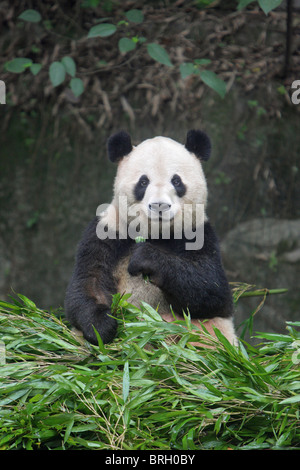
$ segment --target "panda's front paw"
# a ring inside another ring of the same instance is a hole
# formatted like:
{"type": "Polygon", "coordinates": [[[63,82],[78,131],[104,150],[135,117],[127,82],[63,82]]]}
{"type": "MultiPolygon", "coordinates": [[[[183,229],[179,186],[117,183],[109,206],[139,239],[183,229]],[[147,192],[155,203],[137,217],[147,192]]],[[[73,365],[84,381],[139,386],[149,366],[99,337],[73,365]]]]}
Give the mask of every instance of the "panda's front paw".
{"type": "Polygon", "coordinates": [[[128,266],[128,271],[130,275],[135,276],[141,274],[148,277],[150,281],[159,286],[161,285],[162,278],[158,263],[159,257],[156,250],[148,243],[142,243],[135,249],[130,259],[128,266]]]}
{"type": "Polygon", "coordinates": [[[95,328],[99,334],[102,340],[105,344],[112,341],[116,335],[117,331],[117,320],[111,316],[112,314],[110,309],[103,309],[97,306],[95,308],[85,312],[82,316],[84,321],[80,322],[79,326],[86,340],[97,346],[98,342],[97,336],[93,328],[95,328]]]}

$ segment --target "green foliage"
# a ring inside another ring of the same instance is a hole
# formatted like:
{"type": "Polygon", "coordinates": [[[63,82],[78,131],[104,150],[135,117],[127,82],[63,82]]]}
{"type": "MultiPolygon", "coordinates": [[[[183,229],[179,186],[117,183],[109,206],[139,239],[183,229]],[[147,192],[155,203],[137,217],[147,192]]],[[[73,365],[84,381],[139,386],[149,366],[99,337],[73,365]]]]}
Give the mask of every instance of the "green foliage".
{"type": "Polygon", "coordinates": [[[28,9],[21,13],[18,18],[24,21],[28,22],[37,23],[41,21],[41,16],[39,12],[35,10],[31,9],[28,9]]]}
{"type": "MultiPolygon", "coordinates": [[[[127,36],[119,38],[118,45],[118,49],[121,54],[126,54],[135,50],[138,44],[142,45],[146,42],[146,49],[149,56],[155,61],[165,66],[174,67],[168,53],[164,47],[156,43],[147,43],[146,38],[136,36],[131,34],[129,22],[136,26],[144,22],[144,15],[142,11],[138,9],[133,9],[123,13],[127,21],[120,21],[117,26],[111,23],[100,23],[90,28],[87,37],[88,39],[103,38],[108,38],[117,32],[118,28],[124,27],[128,29],[127,36]]],[[[69,56],[65,56],[59,61],[54,61],[49,68],[49,78],[54,88],[64,83],[67,74],[71,76],[70,87],[76,97],[80,96],[84,90],[84,85],[81,79],[75,77],[76,73],[76,65],[73,59],[69,56]]],[[[200,59],[190,63],[182,63],[179,68],[181,77],[183,80],[190,75],[195,74],[199,75],[203,82],[214,90],[223,98],[226,93],[226,85],[224,81],[217,76],[214,72],[206,70],[201,70],[200,66],[208,65],[211,61],[207,59],[200,59]]],[[[41,64],[33,64],[30,59],[22,58],[17,58],[5,64],[5,70],[15,73],[23,73],[29,67],[34,76],[41,70],[41,64]]],[[[36,22],[41,20],[40,14],[34,10],[26,10],[18,17],[26,21],[36,22]]],[[[86,2],[81,6],[86,7],[95,7],[99,4],[99,0],[95,2],[86,2]]],[[[44,26],[46,27],[45,21],[44,26]]]]}
{"type": "Polygon", "coordinates": [[[142,23],[144,19],[144,15],[142,11],[137,9],[132,9],[125,13],[126,18],[130,21],[134,23],[142,23]]]}
{"type": "Polygon", "coordinates": [[[221,98],[225,98],[224,97],[226,93],[226,83],[212,71],[206,70],[202,70],[204,71],[200,71],[200,76],[203,82],[219,94],[221,98]]]}
{"type": "MultiPolygon", "coordinates": [[[[121,37],[118,42],[118,49],[121,54],[126,54],[131,52],[136,49],[137,45],[148,41],[146,39],[132,34],[130,29],[136,25],[140,25],[144,20],[144,14],[142,10],[138,9],[132,9],[124,13],[125,20],[120,21],[117,25],[101,22],[90,29],[86,38],[107,38],[115,34],[119,28],[127,27],[127,33],[126,37],[121,37]]],[[[205,84],[216,92],[222,99],[226,94],[226,83],[212,71],[201,68],[210,63],[209,59],[197,59],[192,62],[183,63],[179,65],[180,76],[183,80],[191,75],[198,75],[205,84]]],[[[66,55],[61,61],[56,61],[51,64],[49,68],[49,77],[53,87],[57,87],[65,81],[66,73],[72,77],[70,84],[71,89],[76,97],[80,96],[84,90],[84,85],[82,80],[75,77],[76,73],[76,65],[73,59],[66,55]]],[[[41,64],[33,64],[31,59],[23,58],[16,58],[4,64],[5,70],[14,73],[23,73],[28,67],[33,75],[37,75],[42,68],[41,64]]],[[[165,66],[172,67],[173,65],[168,52],[160,44],[154,43],[147,43],[146,48],[148,55],[155,61],[165,66]]],[[[38,23],[43,19],[37,10],[29,9],[21,13],[18,17],[22,21],[34,23],[38,23]]],[[[256,0],[266,15],[267,14],[281,4],[283,0],[256,0]]],[[[112,2],[108,1],[100,2],[100,0],[84,0],[81,5],[84,8],[95,8],[101,3],[104,9],[108,11],[112,11],[112,2]]],[[[212,0],[195,0],[196,7],[205,8],[213,4],[212,0]]],[[[251,3],[253,3],[253,0],[238,0],[237,9],[241,10],[251,3]]],[[[49,29],[53,28],[49,21],[45,19],[43,26],[49,29]]]]}
{"type": "Polygon", "coordinates": [[[121,38],[118,43],[119,51],[123,54],[131,51],[135,49],[136,47],[136,42],[129,38],[123,37],[125,38],[121,38]]]}
{"type": "Polygon", "coordinates": [[[50,65],[49,72],[49,76],[53,87],[56,87],[63,83],[65,79],[66,74],[66,70],[64,66],[61,62],[57,61],[55,61],[50,65]]]}
{"type": "Polygon", "coordinates": [[[32,66],[32,60],[27,58],[16,58],[4,64],[5,71],[6,70],[13,73],[21,73],[32,66]]]}
{"type": "Polygon", "coordinates": [[[37,63],[35,63],[30,66],[30,70],[33,75],[37,75],[40,71],[42,67],[42,65],[37,63]]]}
{"type": "Polygon", "coordinates": [[[84,85],[83,81],[79,78],[75,78],[76,72],[76,65],[74,60],[68,56],[64,56],[60,62],[56,61],[51,64],[49,70],[49,75],[51,82],[54,87],[61,85],[65,80],[67,74],[72,77],[70,81],[70,87],[73,93],[76,97],[80,96],[84,90],[84,85]]]}
{"type": "Polygon", "coordinates": [[[180,66],[180,70],[181,78],[184,79],[188,77],[193,74],[198,72],[198,70],[194,63],[182,63],[180,66]]]}
{"type": "Polygon", "coordinates": [[[90,345],[74,334],[58,316],[38,309],[35,304],[20,294],[13,302],[0,302],[1,377],[0,382],[0,449],[115,449],[129,450],[144,449],[286,449],[299,448],[300,429],[299,424],[300,379],[299,360],[299,323],[287,323],[287,334],[258,334],[263,343],[255,347],[241,343],[238,349],[234,347],[216,330],[218,341],[206,338],[212,349],[191,346],[188,342],[197,340],[198,334],[190,330],[188,316],[184,321],[164,322],[154,309],[145,304],[139,310],[128,303],[128,296],[115,295],[112,309],[119,320],[119,336],[113,343],[97,347],[90,345]],[[170,338],[175,336],[179,339],[175,344],[170,338]]]}
{"type": "Polygon", "coordinates": [[[87,37],[89,38],[102,37],[108,37],[112,35],[116,32],[117,29],[115,25],[107,23],[103,23],[94,26],[90,29],[87,37]]]}
{"type": "Polygon", "coordinates": [[[158,44],[154,43],[151,43],[147,45],[147,50],[150,57],[156,61],[164,65],[171,67],[173,65],[170,59],[168,54],[164,48],[158,44]]]}
{"type": "Polygon", "coordinates": [[[238,4],[237,9],[240,10],[241,10],[247,6],[251,3],[253,3],[254,0],[238,0],[238,4]]]}
{"type": "Polygon", "coordinates": [[[258,0],[258,3],[266,15],[271,11],[278,7],[282,2],[284,0],[258,0]]]}
{"type": "Polygon", "coordinates": [[[192,63],[184,63],[180,65],[181,78],[184,79],[192,75],[199,75],[202,81],[220,95],[223,99],[226,94],[226,83],[212,71],[206,70],[202,68],[202,67],[207,65],[211,63],[211,59],[197,59],[192,63]]]}
{"type": "Polygon", "coordinates": [[[76,97],[80,96],[83,92],[84,90],[84,86],[83,81],[79,78],[72,78],[70,82],[70,86],[73,93],[76,97]]]}
{"type": "MultiPolygon", "coordinates": [[[[282,0],[257,0],[257,2],[266,15],[271,11],[277,8],[284,1],[282,0]]],[[[244,8],[254,1],[255,0],[238,0],[238,4],[237,9],[240,10],[244,8]]]]}
{"type": "Polygon", "coordinates": [[[76,65],[74,61],[71,57],[67,56],[66,56],[62,58],[61,62],[65,68],[66,72],[72,77],[75,77],[76,71],[76,65]]]}

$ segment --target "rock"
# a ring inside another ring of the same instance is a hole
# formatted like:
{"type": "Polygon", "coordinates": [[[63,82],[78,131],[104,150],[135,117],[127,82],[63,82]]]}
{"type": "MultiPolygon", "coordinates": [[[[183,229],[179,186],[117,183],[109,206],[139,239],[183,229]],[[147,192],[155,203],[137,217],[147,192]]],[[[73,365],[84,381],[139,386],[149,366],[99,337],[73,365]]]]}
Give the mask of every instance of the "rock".
{"type": "MultiPolygon", "coordinates": [[[[221,243],[224,264],[230,281],[246,282],[259,288],[273,289],[278,288],[289,288],[286,294],[268,296],[264,306],[255,317],[254,330],[262,331],[285,332],[286,321],[299,321],[300,301],[299,281],[300,277],[300,220],[275,219],[271,218],[264,218],[251,220],[239,224],[227,233],[221,243]]],[[[262,297],[240,299],[237,305],[236,318],[236,325],[249,317],[259,304],[262,297]]]]}
{"type": "Polygon", "coordinates": [[[300,248],[291,252],[285,253],[282,257],[283,260],[290,263],[295,263],[300,262],[300,248]]]}

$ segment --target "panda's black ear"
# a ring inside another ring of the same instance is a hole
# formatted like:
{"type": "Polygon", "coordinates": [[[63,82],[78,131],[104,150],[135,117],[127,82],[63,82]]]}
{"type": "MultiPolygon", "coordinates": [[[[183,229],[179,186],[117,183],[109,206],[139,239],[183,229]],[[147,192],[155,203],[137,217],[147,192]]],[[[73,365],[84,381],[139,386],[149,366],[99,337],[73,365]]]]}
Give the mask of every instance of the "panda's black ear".
{"type": "Polygon", "coordinates": [[[187,150],[195,154],[200,160],[206,161],[209,159],[211,151],[211,143],[209,138],[203,131],[197,130],[190,130],[187,134],[186,142],[185,146],[187,150]]]}
{"type": "Polygon", "coordinates": [[[113,162],[117,162],[121,160],[125,156],[129,154],[132,150],[131,138],[128,133],[124,131],[120,131],[109,138],[107,143],[107,147],[109,159],[113,162]]]}

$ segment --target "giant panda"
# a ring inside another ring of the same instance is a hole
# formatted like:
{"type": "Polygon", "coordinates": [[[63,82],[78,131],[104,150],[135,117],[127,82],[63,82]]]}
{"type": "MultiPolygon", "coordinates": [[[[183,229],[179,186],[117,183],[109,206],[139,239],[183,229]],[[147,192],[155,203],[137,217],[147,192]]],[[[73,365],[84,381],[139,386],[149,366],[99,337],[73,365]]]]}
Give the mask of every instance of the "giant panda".
{"type": "Polygon", "coordinates": [[[208,161],[211,151],[210,139],[203,131],[192,130],[187,133],[185,145],[166,137],[153,137],[133,147],[129,133],[121,131],[108,138],[107,147],[109,159],[117,165],[112,202],[92,220],[86,229],[79,244],[73,273],[68,286],[65,299],[65,310],[67,318],[74,327],[81,332],[86,340],[93,344],[98,344],[95,328],[105,344],[111,342],[117,333],[117,320],[111,316],[112,295],[116,293],[131,293],[130,302],[138,307],[143,300],[155,308],[165,321],[183,318],[183,312],[189,313],[194,326],[201,329],[202,324],[209,333],[215,335],[214,327],[218,328],[232,344],[236,344],[233,320],[233,308],[231,291],[222,264],[217,237],[206,215],[207,185],[201,162],[208,161]],[[136,234],[143,236],[144,242],[136,243],[136,234]],[[186,233],[184,222],[191,227],[186,233]],[[203,210],[197,218],[198,207],[203,210]]]}

